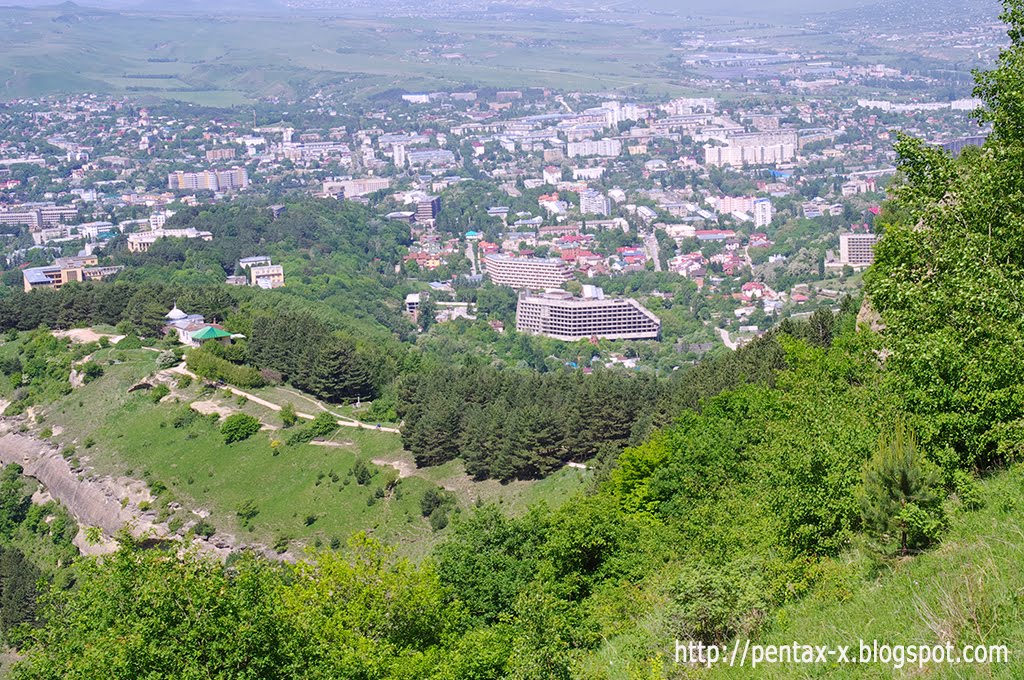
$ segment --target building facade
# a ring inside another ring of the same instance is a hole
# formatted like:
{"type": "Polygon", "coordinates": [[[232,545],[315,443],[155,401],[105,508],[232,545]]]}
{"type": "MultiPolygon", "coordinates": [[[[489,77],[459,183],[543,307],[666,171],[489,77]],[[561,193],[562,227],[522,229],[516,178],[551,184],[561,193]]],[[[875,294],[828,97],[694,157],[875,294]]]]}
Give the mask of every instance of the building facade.
{"type": "Polygon", "coordinates": [[[620,141],[616,139],[602,139],[598,140],[587,140],[567,143],[567,157],[584,157],[589,156],[616,157],[620,155],[622,146],[620,141]]]}
{"type": "Polygon", "coordinates": [[[773,217],[773,207],[769,198],[760,198],[753,201],[753,213],[755,228],[760,228],[765,227],[771,224],[773,217]]]}
{"type": "Polygon", "coordinates": [[[248,187],[249,181],[247,170],[243,168],[234,168],[227,170],[192,172],[176,171],[168,175],[168,189],[187,191],[207,190],[216,192],[234,189],[244,189],[248,187]]]}
{"type": "Polygon", "coordinates": [[[58,289],[67,283],[100,280],[110,277],[122,270],[122,266],[112,266],[100,267],[95,256],[75,257],[59,258],[50,266],[30,268],[23,270],[23,289],[27,292],[42,288],[58,289]]]}
{"type": "Polygon", "coordinates": [[[560,259],[524,258],[515,258],[501,255],[491,254],[484,257],[484,265],[487,275],[494,284],[524,290],[542,290],[552,288],[560,288],[567,282],[573,279],[573,273],[567,264],[560,259]]]}
{"type": "Polygon", "coordinates": [[[593,189],[589,189],[580,193],[580,212],[583,214],[591,214],[603,216],[607,216],[610,211],[610,202],[608,197],[593,189]]]}
{"type": "Polygon", "coordinates": [[[568,341],[586,340],[592,338],[623,339],[657,339],[660,335],[661,323],[659,318],[636,301],[628,298],[605,298],[601,289],[593,286],[584,286],[583,297],[578,298],[565,291],[551,291],[541,294],[520,293],[517,308],[516,323],[517,331],[568,341]]]}
{"type": "Polygon", "coordinates": [[[214,240],[211,232],[197,230],[191,227],[185,229],[158,229],[146,232],[133,233],[128,235],[128,248],[130,252],[147,252],[156,241],[162,238],[173,238],[200,239],[204,241],[214,240]]]}
{"type": "Polygon", "coordinates": [[[878,240],[878,235],[870,233],[845,233],[840,235],[840,263],[856,267],[866,267],[874,262],[874,247],[878,240]]]}

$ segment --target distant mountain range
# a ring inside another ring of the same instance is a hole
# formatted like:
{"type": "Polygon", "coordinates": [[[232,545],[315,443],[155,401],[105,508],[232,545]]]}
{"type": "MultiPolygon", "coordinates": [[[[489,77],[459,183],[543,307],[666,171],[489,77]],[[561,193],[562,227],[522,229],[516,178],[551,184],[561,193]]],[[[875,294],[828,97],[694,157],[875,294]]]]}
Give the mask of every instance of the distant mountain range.
{"type": "Polygon", "coordinates": [[[998,4],[993,0],[823,0],[778,0],[772,4],[759,0],[606,0],[503,0],[486,4],[471,0],[225,0],[212,4],[204,0],[86,0],[79,2],[54,3],[50,0],[0,0],[0,6],[73,9],[94,8],[106,10],[151,11],[198,13],[322,12],[364,14],[392,14],[397,13],[448,14],[462,10],[469,13],[522,11],[542,14],[546,12],[570,13],[593,12],[598,14],[650,12],[685,16],[692,13],[720,15],[787,16],[828,13],[871,7],[902,9],[915,5],[936,9],[989,11],[994,17],[998,12],[998,4]]]}

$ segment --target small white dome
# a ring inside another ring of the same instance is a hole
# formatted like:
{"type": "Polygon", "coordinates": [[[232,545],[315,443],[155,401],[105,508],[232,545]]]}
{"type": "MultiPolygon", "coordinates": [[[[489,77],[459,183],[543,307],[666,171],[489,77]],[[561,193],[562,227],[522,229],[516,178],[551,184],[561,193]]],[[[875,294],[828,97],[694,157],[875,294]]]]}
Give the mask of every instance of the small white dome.
{"type": "Polygon", "coordinates": [[[186,319],[187,315],[178,308],[177,309],[176,303],[172,310],[164,317],[171,321],[178,321],[186,319]]]}

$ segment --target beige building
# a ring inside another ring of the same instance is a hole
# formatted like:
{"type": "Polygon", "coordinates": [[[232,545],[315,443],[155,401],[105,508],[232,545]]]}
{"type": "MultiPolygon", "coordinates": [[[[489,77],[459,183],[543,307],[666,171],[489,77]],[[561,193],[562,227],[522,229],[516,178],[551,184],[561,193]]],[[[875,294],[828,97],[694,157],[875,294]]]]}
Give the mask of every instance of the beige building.
{"type": "Polygon", "coordinates": [[[856,267],[866,267],[874,262],[874,247],[878,240],[878,235],[871,233],[845,233],[840,235],[840,264],[856,267]]]}
{"type": "Polygon", "coordinates": [[[23,270],[23,287],[26,292],[42,288],[58,289],[67,283],[101,280],[119,272],[124,267],[118,266],[98,267],[98,260],[96,256],[59,258],[51,266],[31,268],[23,270]]]}
{"type": "Polygon", "coordinates": [[[373,177],[366,178],[340,180],[338,179],[328,179],[323,182],[323,193],[327,195],[336,195],[341,194],[345,197],[356,197],[365,195],[390,188],[391,181],[387,178],[373,177]]]}
{"type": "Polygon", "coordinates": [[[592,286],[584,286],[583,297],[577,298],[564,291],[550,291],[537,295],[524,293],[520,294],[517,307],[516,324],[517,331],[568,341],[586,340],[591,338],[624,339],[657,339],[660,335],[661,322],[657,316],[634,300],[627,298],[605,298],[602,289],[592,286]]]}
{"type": "Polygon", "coordinates": [[[248,187],[249,183],[247,171],[243,168],[234,168],[227,170],[192,172],[177,171],[168,175],[168,185],[171,190],[194,190],[224,191],[235,189],[244,189],[248,187]]]}
{"type": "Polygon", "coordinates": [[[273,289],[285,286],[285,280],[283,268],[281,265],[266,264],[268,265],[252,265],[248,269],[251,285],[266,289],[273,289]]]}
{"type": "Polygon", "coordinates": [[[551,288],[559,288],[574,278],[572,271],[566,263],[559,259],[517,258],[492,254],[484,257],[484,266],[487,275],[495,285],[506,286],[511,288],[541,290],[551,288]]]}

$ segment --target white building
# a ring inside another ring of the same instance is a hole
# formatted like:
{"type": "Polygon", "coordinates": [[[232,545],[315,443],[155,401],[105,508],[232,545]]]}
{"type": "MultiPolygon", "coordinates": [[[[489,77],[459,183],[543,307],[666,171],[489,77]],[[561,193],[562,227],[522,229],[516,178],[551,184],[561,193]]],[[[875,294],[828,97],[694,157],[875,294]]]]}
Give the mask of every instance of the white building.
{"type": "Polygon", "coordinates": [[[211,232],[197,230],[190,227],[185,229],[160,229],[147,232],[132,233],[128,235],[128,248],[130,252],[146,252],[158,240],[162,238],[174,238],[197,239],[208,241],[214,240],[211,232]]]}
{"type": "Polygon", "coordinates": [[[713,166],[734,166],[775,164],[794,160],[796,156],[796,146],[792,144],[779,144],[767,146],[762,145],[740,146],[708,146],[704,148],[706,165],[713,166]]]}
{"type": "Polygon", "coordinates": [[[616,157],[621,154],[621,142],[616,139],[602,139],[598,140],[587,140],[567,143],[567,153],[568,157],[589,156],[616,157]]]}
{"type": "Polygon", "coordinates": [[[608,197],[593,189],[588,189],[580,193],[580,212],[583,214],[589,214],[607,216],[610,211],[610,201],[608,197]]]}
{"type": "Polygon", "coordinates": [[[753,203],[753,212],[755,228],[760,228],[765,227],[771,224],[773,217],[773,207],[769,198],[758,198],[753,203]]]}
{"type": "Polygon", "coordinates": [[[516,319],[517,331],[540,335],[566,341],[586,340],[592,338],[625,339],[657,339],[660,334],[661,323],[659,318],[636,301],[628,298],[607,299],[600,288],[593,286],[583,286],[583,297],[577,298],[564,291],[550,291],[537,295],[524,293],[519,296],[516,319]]]}
{"type": "Polygon", "coordinates": [[[866,267],[874,262],[874,247],[878,240],[878,235],[870,233],[845,233],[840,235],[840,264],[856,267],[866,267]]]}
{"type": "Polygon", "coordinates": [[[150,214],[149,221],[150,229],[153,230],[162,229],[165,225],[167,220],[175,214],[175,211],[163,210],[158,210],[150,214]]]}
{"type": "Polygon", "coordinates": [[[505,286],[518,289],[544,290],[550,288],[559,288],[572,279],[573,275],[568,265],[560,259],[520,258],[492,254],[485,256],[483,263],[487,275],[495,285],[505,286]]]}

